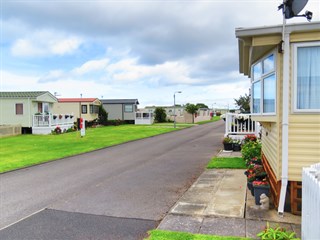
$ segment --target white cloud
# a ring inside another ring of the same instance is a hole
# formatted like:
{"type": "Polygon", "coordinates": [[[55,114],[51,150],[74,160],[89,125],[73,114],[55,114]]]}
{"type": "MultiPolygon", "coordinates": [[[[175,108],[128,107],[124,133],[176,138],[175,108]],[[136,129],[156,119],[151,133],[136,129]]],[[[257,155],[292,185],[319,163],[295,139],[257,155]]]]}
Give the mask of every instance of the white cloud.
{"type": "Polygon", "coordinates": [[[53,55],[54,54],[60,55],[69,54],[75,51],[79,46],[81,42],[78,38],[72,37],[71,38],[65,39],[59,39],[55,41],[51,42],[50,49],[53,55]]]}
{"type": "Polygon", "coordinates": [[[89,73],[94,71],[98,71],[105,70],[108,65],[109,61],[109,59],[103,59],[99,60],[91,60],[85,63],[79,67],[76,68],[71,71],[73,73],[77,75],[81,75],[89,73]]]}
{"type": "Polygon", "coordinates": [[[3,70],[0,70],[0,81],[1,91],[25,91],[29,90],[32,91],[37,90],[41,90],[39,84],[37,84],[37,79],[38,81],[39,76],[34,75],[30,75],[18,74],[3,70]]]}
{"type": "Polygon", "coordinates": [[[13,56],[24,57],[40,57],[50,55],[61,55],[70,54],[74,52],[78,49],[82,42],[82,40],[78,37],[68,35],[54,31],[46,30],[41,31],[37,31],[26,36],[18,39],[14,41],[11,48],[11,52],[13,56]]]}
{"type": "Polygon", "coordinates": [[[58,81],[62,79],[66,80],[74,79],[86,81],[89,78],[98,83],[110,84],[110,82],[114,84],[142,83],[153,86],[165,86],[178,84],[183,85],[199,85],[206,82],[205,80],[197,78],[192,78],[190,70],[193,67],[183,62],[166,62],[162,64],[152,65],[144,65],[139,63],[137,58],[131,58],[127,57],[127,58],[111,63],[109,59],[105,58],[97,60],[91,60],[86,62],[80,66],[74,68],[69,71],[55,70],[50,71],[38,81],[43,82],[47,82],[58,81]]]}
{"type": "MultiPolygon", "coordinates": [[[[174,90],[182,90],[183,94],[179,95],[178,99],[181,103],[192,102],[204,102],[208,104],[215,102],[222,105],[231,104],[235,98],[248,92],[250,81],[238,73],[238,50],[235,28],[282,24],[282,14],[276,10],[281,0],[254,0],[225,1],[221,0],[189,1],[92,1],[45,1],[5,1],[2,19],[3,32],[2,47],[5,61],[3,69],[13,71],[10,74],[6,73],[2,85],[4,89],[19,90],[46,88],[46,90],[60,92],[67,97],[79,96],[80,92],[91,97],[121,98],[138,97],[141,103],[172,104],[172,95],[174,90]],[[21,71],[29,75],[17,74],[21,71]]],[[[314,13],[313,21],[320,20],[319,7],[319,0],[309,0],[306,8],[314,13]]],[[[305,18],[288,19],[288,23],[305,22],[305,18]]]]}

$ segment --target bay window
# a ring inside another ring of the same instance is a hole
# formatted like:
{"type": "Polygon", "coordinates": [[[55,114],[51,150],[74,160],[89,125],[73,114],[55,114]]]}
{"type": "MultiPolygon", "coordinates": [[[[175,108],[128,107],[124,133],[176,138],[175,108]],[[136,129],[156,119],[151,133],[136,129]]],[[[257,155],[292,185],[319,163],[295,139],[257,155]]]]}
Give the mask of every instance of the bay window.
{"type": "Polygon", "coordinates": [[[276,111],[276,86],[275,63],[275,59],[274,54],[271,54],[264,58],[263,58],[253,65],[252,70],[252,100],[251,98],[252,106],[252,113],[259,114],[274,114],[276,111]]]}

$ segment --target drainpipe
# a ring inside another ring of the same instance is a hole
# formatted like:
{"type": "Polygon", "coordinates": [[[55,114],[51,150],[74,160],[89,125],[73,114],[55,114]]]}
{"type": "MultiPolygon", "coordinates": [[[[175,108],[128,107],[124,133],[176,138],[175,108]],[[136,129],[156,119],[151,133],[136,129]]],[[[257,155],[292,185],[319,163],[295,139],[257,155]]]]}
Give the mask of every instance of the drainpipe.
{"type": "Polygon", "coordinates": [[[278,214],[283,217],[284,211],[285,199],[287,190],[288,180],[288,131],[289,99],[289,64],[290,58],[289,60],[290,54],[290,33],[285,30],[285,25],[286,21],[284,16],[283,29],[283,38],[282,36],[283,42],[283,93],[282,91],[283,96],[282,117],[282,166],[281,183],[280,198],[279,196],[278,214]]]}

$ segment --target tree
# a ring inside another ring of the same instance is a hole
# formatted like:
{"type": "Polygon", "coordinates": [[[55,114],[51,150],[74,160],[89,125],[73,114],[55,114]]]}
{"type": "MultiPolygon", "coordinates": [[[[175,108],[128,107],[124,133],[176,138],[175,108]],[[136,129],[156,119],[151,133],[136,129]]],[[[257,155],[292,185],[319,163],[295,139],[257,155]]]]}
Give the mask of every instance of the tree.
{"type": "Polygon", "coordinates": [[[194,123],[194,114],[198,111],[198,107],[197,106],[193,104],[187,103],[185,107],[185,109],[188,113],[192,114],[192,123],[194,123]]]}
{"type": "Polygon", "coordinates": [[[166,117],[167,117],[165,109],[161,107],[157,107],[154,112],[155,116],[155,121],[159,123],[164,122],[166,122],[166,117]]]}
{"type": "Polygon", "coordinates": [[[102,125],[107,125],[108,119],[108,114],[102,105],[100,105],[99,108],[98,119],[98,123],[102,125]]]}
{"type": "Polygon", "coordinates": [[[197,109],[204,108],[208,109],[208,106],[203,103],[198,103],[195,105],[199,108],[197,109]]]}
{"type": "Polygon", "coordinates": [[[235,100],[235,104],[238,106],[239,106],[240,111],[243,112],[250,112],[250,96],[246,94],[244,96],[240,96],[239,99],[233,99],[235,100]]]}

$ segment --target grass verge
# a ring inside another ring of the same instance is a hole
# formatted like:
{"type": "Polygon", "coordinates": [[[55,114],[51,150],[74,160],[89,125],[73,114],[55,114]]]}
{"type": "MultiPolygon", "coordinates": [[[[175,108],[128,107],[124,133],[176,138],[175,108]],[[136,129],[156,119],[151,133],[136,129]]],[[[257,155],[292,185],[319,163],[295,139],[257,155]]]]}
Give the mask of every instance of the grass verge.
{"type": "Polygon", "coordinates": [[[211,159],[207,166],[208,169],[220,168],[237,169],[246,169],[246,165],[244,160],[240,157],[224,158],[219,157],[215,157],[211,159]]]}
{"type": "MultiPolygon", "coordinates": [[[[174,127],[174,123],[172,122],[166,122],[164,123],[155,123],[151,126],[156,126],[167,127],[172,128],[174,127]]],[[[186,123],[176,123],[176,128],[186,128],[191,127],[196,125],[198,124],[186,123]]]]}
{"type": "Polygon", "coordinates": [[[215,122],[221,120],[220,116],[214,116],[214,118],[213,116],[211,120],[210,120],[198,122],[195,124],[199,124],[200,125],[212,122],[215,122]]]}
{"type": "Polygon", "coordinates": [[[152,126],[123,125],[119,126],[113,126],[94,128],[88,128],[86,131],[86,136],[82,138],[80,136],[80,132],[75,132],[58,135],[23,135],[11,137],[0,138],[0,173],[4,172],[41,163],[90,151],[130,141],[157,135],[168,132],[174,131],[176,129],[166,127],[150,125],[152,126]]]}
{"type": "Polygon", "coordinates": [[[150,236],[144,240],[249,240],[250,238],[233,237],[229,236],[220,236],[212,235],[198,234],[194,234],[182,232],[177,232],[161,230],[152,230],[149,232],[150,236]]]}

